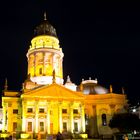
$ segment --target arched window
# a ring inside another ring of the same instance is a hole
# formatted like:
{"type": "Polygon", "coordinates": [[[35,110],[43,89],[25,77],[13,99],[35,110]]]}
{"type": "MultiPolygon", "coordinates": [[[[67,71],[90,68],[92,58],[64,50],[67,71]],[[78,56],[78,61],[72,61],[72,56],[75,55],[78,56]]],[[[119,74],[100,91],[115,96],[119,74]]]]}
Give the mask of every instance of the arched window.
{"type": "Polygon", "coordinates": [[[86,113],[85,115],[85,124],[88,125],[89,125],[89,117],[86,113]]]}
{"type": "Polygon", "coordinates": [[[42,72],[42,68],[39,68],[39,73],[41,76],[42,72]]]}
{"type": "Polygon", "coordinates": [[[102,114],[102,125],[104,126],[108,125],[107,124],[106,114],[102,114]]]}

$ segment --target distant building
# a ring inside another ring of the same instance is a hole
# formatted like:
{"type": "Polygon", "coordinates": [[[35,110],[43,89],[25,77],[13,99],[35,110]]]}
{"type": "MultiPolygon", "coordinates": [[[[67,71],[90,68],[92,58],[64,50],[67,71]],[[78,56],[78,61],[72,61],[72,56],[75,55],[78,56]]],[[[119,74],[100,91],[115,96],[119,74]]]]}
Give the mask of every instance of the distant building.
{"type": "Polygon", "coordinates": [[[17,92],[13,92],[8,90],[6,84],[2,99],[3,117],[2,123],[3,121],[2,131],[5,132],[6,131],[12,134],[19,133],[22,138],[34,138],[39,135],[42,139],[46,137],[47,134],[56,134],[59,132],[69,132],[77,134],[84,133],[88,134],[89,137],[98,137],[101,135],[111,135],[112,131],[108,124],[114,113],[121,111],[125,111],[124,107],[127,103],[126,95],[122,94],[117,94],[113,92],[112,88],[111,86],[109,90],[99,85],[97,79],[93,80],[90,77],[89,80],[82,80],[80,85],[78,86],[71,82],[69,75],[65,84],[63,78],[63,57],[64,55],[59,45],[59,41],[56,32],[55,28],[49,23],[45,16],[43,22],[35,28],[35,33],[33,39],[31,40],[31,44],[27,53],[28,67],[28,76],[23,85],[22,91],[17,92]]]}

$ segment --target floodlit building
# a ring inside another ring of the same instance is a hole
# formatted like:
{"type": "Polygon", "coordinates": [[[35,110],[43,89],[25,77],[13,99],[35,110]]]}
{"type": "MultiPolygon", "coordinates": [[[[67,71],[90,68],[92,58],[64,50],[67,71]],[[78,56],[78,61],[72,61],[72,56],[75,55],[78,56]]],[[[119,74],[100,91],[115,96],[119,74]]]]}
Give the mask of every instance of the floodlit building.
{"type": "Polygon", "coordinates": [[[101,135],[111,135],[112,131],[108,125],[111,118],[114,113],[121,111],[125,111],[124,107],[127,103],[125,94],[119,94],[113,93],[112,86],[109,90],[99,85],[97,79],[93,80],[90,77],[89,80],[82,80],[79,86],[72,83],[70,78],[68,75],[66,83],[64,83],[63,76],[63,59],[64,55],[62,49],[59,45],[59,40],[57,36],[55,28],[49,23],[44,15],[44,21],[39,25],[35,29],[34,35],[27,53],[28,67],[28,74],[27,78],[23,84],[22,91],[18,92],[9,91],[7,88],[7,83],[6,81],[4,93],[3,91],[2,104],[3,111],[2,130],[4,132],[10,132],[12,135],[19,134],[21,138],[34,138],[38,135],[43,139],[48,134],[56,134],[59,132],[68,132],[76,134],[88,134],[89,137],[97,137],[101,135]]]}

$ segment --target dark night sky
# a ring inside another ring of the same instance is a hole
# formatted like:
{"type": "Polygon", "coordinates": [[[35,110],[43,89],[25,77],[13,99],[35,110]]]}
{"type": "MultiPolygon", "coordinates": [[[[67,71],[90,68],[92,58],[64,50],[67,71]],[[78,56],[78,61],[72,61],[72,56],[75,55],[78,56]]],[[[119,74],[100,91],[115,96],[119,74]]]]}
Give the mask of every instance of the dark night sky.
{"type": "Polygon", "coordinates": [[[65,0],[54,0],[50,1],[44,0],[24,0],[12,1],[8,0],[0,4],[0,61],[1,65],[0,72],[0,88],[3,89],[4,79],[7,77],[10,90],[20,90],[22,82],[25,80],[27,73],[27,63],[26,54],[30,44],[35,26],[39,24],[43,19],[43,14],[45,10],[47,13],[47,18],[49,21],[56,29],[60,43],[64,53],[64,78],[65,80],[67,75],[70,75],[72,81],[78,84],[80,83],[82,78],[87,79],[90,77],[98,79],[99,84],[103,85],[108,88],[110,84],[112,84],[115,92],[120,93],[122,85],[124,87],[128,96],[129,100],[137,101],[139,98],[139,87],[140,67],[139,69],[140,61],[140,57],[139,53],[140,49],[140,12],[139,3],[134,1],[128,2],[109,2],[73,0],[69,1],[65,0]]]}

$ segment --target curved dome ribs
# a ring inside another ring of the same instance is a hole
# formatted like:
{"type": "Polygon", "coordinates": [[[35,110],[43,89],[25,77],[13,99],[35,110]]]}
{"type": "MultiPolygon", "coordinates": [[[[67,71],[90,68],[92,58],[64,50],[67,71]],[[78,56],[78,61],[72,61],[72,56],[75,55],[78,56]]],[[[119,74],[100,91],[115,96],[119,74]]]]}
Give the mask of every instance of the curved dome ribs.
{"type": "Polygon", "coordinates": [[[108,89],[107,89],[104,87],[98,84],[97,80],[93,80],[89,79],[90,80],[83,80],[81,84],[82,84],[82,90],[84,93],[85,94],[92,94],[90,95],[97,94],[104,94],[108,93],[108,89]]]}
{"type": "Polygon", "coordinates": [[[34,33],[35,36],[41,35],[45,35],[43,34],[48,35],[52,36],[57,37],[56,31],[54,27],[46,20],[45,19],[42,23],[35,28],[34,33]]]}

